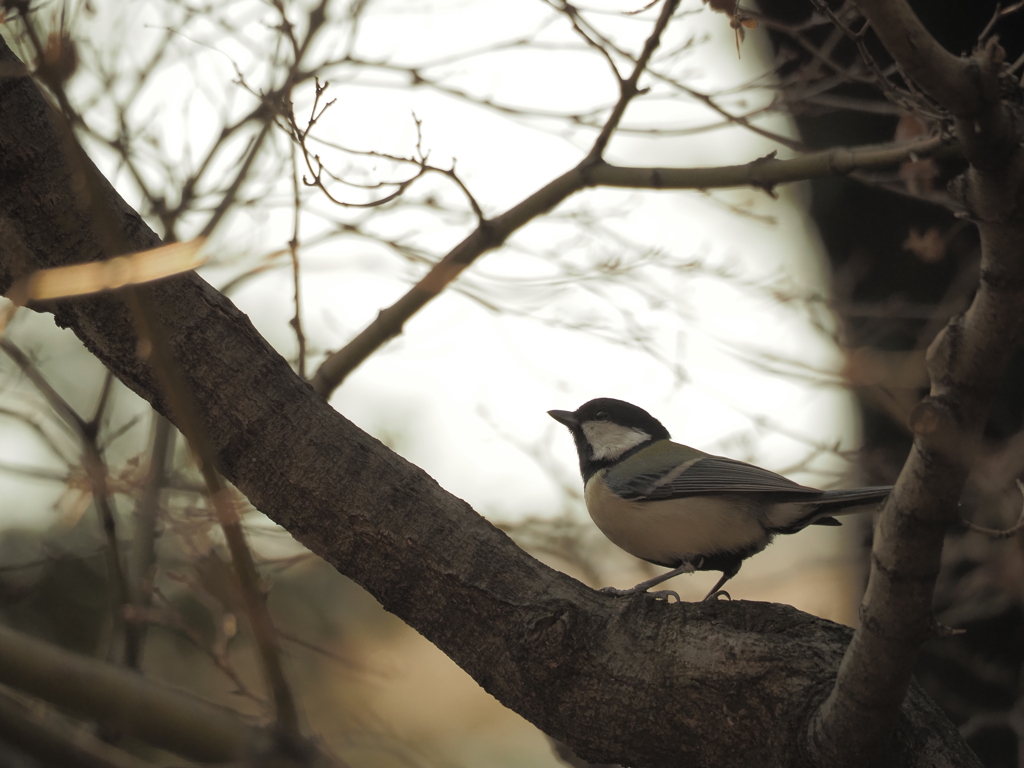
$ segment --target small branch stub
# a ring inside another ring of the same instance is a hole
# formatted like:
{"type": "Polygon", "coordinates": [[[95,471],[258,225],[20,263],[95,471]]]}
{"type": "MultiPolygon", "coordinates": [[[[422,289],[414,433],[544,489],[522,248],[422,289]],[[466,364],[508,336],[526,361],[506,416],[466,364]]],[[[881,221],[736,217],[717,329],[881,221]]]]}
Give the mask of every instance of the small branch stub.
{"type": "Polygon", "coordinates": [[[923,437],[934,436],[943,425],[945,417],[939,408],[930,399],[924,399],[910,413],[908,425],[914,434],[923,437]]]}

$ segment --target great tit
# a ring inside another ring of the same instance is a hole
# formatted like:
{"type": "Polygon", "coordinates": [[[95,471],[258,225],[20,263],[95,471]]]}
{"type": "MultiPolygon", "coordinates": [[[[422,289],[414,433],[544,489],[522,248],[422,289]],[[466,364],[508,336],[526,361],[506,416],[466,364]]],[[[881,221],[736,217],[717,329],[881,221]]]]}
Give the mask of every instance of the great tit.
{"type": "MultiPolygon", "coordinates": [[[[549,415],[570,429],[578,452],[586,506],[596,525],[613,543],[638,558],[672,569],[629,590],[605,589],[618,595],[642,592],[679,574],[697,571],[722,571],[722,577],[703,600],[729,595],[720,588],[738,572],[744,559],[764,550],[776,534],[793,534],[810,525],[841,525],[832,515],[849,513],[855,507],[882,502],[892,486],[823,491],[798,484],[776,473],[739,461],[713,455],[671,441],[668,430],[645,410],[618,399],[601,398],[589,401],[575,411],[550,410],[549,415]]],[[[679,596],[668,591],[655,594],[679,596]]]]}

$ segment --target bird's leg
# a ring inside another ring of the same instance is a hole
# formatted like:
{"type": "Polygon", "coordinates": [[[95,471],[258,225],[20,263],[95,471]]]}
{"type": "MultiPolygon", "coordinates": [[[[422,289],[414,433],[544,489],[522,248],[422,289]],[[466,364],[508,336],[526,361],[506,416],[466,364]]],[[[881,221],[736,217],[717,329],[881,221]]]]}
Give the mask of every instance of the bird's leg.
{"type": "Polygon", "coordinates": [[[724,584],[738,573],[741,564],[740,560],[735,566],[731,566],[725,569],[721,578],[702,601],[716,600],[723,595],[731,601],[731,596],[727,591],[720,589],[724,584]]]}
{"type": "MultiPolygon", "coordinates": [[[[626,590],[622,590],[612,587],[601,588],[601,592],[619,596],[630,595],[642,592],[647,592],[648,589],[683,573],[693,573],[699,568],[703,561],[703,556],[684,559],[681,565],[674,569],[666,572],[626,590]]],[[[667,600],[670,596],[675,598],[677,602],[681,602],[677,593],[671,590],[664,590],[650,593],[653,597],[667,600]]]]}

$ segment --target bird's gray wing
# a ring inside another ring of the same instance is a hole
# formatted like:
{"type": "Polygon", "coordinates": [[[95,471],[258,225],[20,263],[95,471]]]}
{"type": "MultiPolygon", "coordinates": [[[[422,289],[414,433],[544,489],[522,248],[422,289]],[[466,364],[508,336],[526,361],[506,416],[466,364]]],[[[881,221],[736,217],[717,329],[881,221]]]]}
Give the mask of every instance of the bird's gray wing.
{"type": "Polygon", "coordinates": [[[629,473],[629,467],[612,467],[606,475],[605,480],[614,492],[622,498],[633,500],[661,500],[698,495],[726,493],[747,493],[770,494],[773,501],[812,501],[823,494],[820,490],[800,485],[771,471],[739,461],[717,456],[706,455],[695,460],[670,467],[659,467],[657,471],[640,474],[629,473]]]}

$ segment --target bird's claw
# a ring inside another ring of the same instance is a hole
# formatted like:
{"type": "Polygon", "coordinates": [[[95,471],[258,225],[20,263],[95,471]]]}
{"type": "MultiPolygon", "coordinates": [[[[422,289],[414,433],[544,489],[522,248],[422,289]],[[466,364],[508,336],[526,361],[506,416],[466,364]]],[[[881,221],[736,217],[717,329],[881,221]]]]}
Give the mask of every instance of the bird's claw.
{"type": "Polygon", "coordinates": [[[713,601],[717,601],[720,597],[724,597],[730,601],[732,600],[731,595],[725,590],[718,590],[708,594],[701,602],[713,601]]]}
{"type": "Polygon", "coordinates": [[[669,597],[674,597],[676,602],[682,602],[680,596],[675,591],[669,590],[661,590],[654,592],[647,592],[647,594],[659,600],[664,600],[669,603],[669,597]]]}

